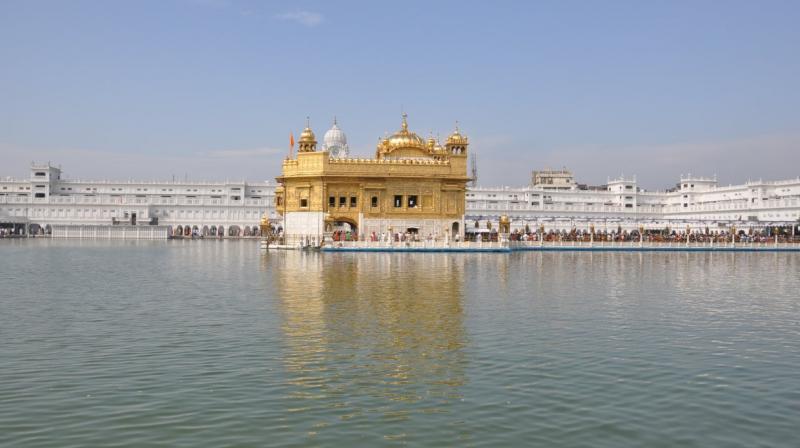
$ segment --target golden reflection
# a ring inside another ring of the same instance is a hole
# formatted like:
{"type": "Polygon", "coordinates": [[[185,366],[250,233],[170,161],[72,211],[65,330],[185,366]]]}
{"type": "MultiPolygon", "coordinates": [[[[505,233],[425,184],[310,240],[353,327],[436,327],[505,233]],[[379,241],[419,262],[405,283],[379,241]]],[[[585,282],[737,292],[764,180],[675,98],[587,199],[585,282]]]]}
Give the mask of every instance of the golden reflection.
{"type": "MultiPolygon", "coordinates": [[[[288,251],[264,254],[261,268],[272,282],[283,317],[282,331],[285,345],[284,361],[293,398],[317,400],[332,408],[341,407],[341,419],[353,418],[361,413],[380,411],[386,420],[408,419],[407,411],[392,404],[429,402],[426,412],[440,412],[439,406],[461,397],[458,388],[465,383],[463,287],[464,258],[445,254],[327,254],[288,251]]],[[[298,403],[297,408],[302,409],[306,405],[298,403]]]]}

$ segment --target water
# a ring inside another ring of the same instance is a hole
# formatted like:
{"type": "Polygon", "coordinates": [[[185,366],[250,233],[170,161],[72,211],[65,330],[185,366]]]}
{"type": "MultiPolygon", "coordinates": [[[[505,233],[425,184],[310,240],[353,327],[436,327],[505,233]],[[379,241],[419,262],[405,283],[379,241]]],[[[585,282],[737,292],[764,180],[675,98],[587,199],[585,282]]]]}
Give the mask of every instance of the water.
{"type": "Polygon", "coordinates": [[[714,447],[797,446],[800,418],[800,255],[776,253],[681,253],[323,254],[288,252],[260,254],[254,241],[99,242],[30,240],[0,242],[0,445],[9,447],[162,446],[205,447],[240,446],[423,446],[714,447]]]}

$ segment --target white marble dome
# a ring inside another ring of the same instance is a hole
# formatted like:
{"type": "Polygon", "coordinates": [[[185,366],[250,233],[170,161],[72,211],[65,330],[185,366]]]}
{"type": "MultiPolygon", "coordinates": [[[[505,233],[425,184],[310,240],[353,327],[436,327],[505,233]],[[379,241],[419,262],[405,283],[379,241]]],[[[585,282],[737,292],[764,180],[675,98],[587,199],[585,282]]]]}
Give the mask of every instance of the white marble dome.
{"type": "Polygon", "coordinates": [[[336,158],[346,158],[349,154],[349,149],[347,143],[347,139],[345,134],[338,126],[337,120],[335,118],[332,126],[325,134],[323,140],[323,145],[322,149],[329,152],[331,157],[336,158]]]}

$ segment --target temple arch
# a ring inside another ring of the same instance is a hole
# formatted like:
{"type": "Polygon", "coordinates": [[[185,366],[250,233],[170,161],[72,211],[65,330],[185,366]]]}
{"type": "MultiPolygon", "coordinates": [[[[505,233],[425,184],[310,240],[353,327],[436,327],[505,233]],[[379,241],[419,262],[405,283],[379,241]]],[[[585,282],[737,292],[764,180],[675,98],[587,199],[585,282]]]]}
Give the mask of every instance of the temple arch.
{"type": "Polygon", "coordinates": [[[333,217],[333,226],[334,240],[347,240],[349,233],[349,238],[352,240],[358,240],[358,224],[354,219],[346,217],[333,217]]]}

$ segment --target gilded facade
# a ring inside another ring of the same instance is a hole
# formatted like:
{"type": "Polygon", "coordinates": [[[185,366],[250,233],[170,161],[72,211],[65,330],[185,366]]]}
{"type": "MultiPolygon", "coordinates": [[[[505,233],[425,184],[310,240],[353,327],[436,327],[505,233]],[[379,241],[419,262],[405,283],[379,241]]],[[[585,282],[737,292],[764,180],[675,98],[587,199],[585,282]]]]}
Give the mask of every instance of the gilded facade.
{"type": "Polygon", "coordinates": [[[318,150],[314,132],[307,126],[300,136],[297,154],[284,160],[276,191],[276,211],[281,215],[286,242],[292,244],[302,241],[314,244],[322,241],[324,236],[338,229],[347,229],[354,239],[367,239],[398,233],[411,233],[420,239],[431,238],[442,239],[463,238],[466,183],[470,180],[467,174],[467,157],[468,139],[457,129],[449,135],[443,146],[433,138],[425,139],[408,129],[407,117],[404,113],[400,131],[379,141],[374,158],[334,158],[328,151],[318,150]]]}

